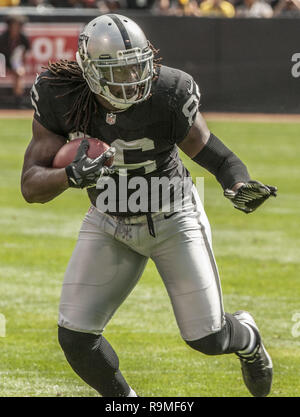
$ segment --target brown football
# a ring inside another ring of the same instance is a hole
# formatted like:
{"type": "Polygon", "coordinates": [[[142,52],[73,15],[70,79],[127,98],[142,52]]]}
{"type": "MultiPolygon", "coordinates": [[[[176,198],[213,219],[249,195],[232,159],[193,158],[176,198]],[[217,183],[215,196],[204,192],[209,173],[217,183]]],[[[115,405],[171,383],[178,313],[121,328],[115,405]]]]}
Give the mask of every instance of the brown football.
{"type": "MultiPolygon", "coordinates": [[[[52,165],[55,168],[64,168],[68,165],[73,161],[75,157],[80,144],[83,138],[79,138],[69,141],[61,147],[58,151],[54,158],[52,165]]],[[[95,138],[87,138],[90,146],[86,155],[92,159],[93,159],[99,156],[104,152],[110,147],[107,143],[95,138]]],[[[113,156],[104,165],[111,166],[113,162],[113,156]]]]}

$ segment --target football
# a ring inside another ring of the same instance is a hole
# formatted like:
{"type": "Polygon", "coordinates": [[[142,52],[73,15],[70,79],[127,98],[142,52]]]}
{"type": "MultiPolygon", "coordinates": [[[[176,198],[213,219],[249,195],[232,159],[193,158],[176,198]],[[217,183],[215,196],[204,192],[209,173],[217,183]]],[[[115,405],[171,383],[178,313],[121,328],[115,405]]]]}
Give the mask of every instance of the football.
{"type": "MultiPolygon", "coordinates": [[[[61,147],[58,151],[54,158],[52,165],[55,168],[64,168],[68,165],[73,161],[75,157],[80,144],[83,138],[79,138],[69,141],[61,147]]],[[[93,159],[99,156],[104,152],[110,147],[107,143],[95,138],[87,138],[90,146],[86,155],[92,159],[93,159]]],[[[113,156],[104,165],[111,166],[113,162],[113,156]]]]}

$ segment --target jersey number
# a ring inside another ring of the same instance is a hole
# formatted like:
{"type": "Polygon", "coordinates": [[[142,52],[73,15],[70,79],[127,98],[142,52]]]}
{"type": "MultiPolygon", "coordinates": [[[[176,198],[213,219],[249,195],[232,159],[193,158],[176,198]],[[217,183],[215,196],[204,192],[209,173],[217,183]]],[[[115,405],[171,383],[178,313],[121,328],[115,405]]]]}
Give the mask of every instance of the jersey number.
{"type": "Polygon", "coordinates": [[[192,126],[194,119],[194,117],[198,110],[199,103],[200,97],[200,93],[198,85],[195,83],[196,90],[195,94],[192,94],[184,105],[182,109],[184,116],[188,118],[189,125],[192,126]]]}
{"type": "Polygon", "coordinates": [[[30,94],[32,105],[34,108],[37,115],[40,116],[40,114],[38,110],[37,103],[39,99],[39,95],[36,89],[35,84],[36,84],[38,80],[38,76],[37,75],[35,82],[32,87],[30,94]]]}
{"type": "Polygon", "coordinates": [[[156,161],[154,160],[148,159],[148,156],[144,154],[148,151],[155,150],[154,141],[148,138],[143,138],[128,142],[121,139],[116,139],[110,144],[116,148],[116,154],[114,158],[114,165],[119,169],[135,170],[143,168],[143,174],[147,174],[156,170],[157,168],[156,161]],[[137,160],[143,161],[139,163],[135,163],[136,159],[137,160]]]}

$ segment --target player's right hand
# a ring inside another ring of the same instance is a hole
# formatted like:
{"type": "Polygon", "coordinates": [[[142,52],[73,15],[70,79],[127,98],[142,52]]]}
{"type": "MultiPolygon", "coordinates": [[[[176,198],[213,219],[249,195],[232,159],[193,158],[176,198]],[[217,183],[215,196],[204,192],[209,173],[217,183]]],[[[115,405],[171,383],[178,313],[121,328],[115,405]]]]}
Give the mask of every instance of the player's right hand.
{"type": "Polygon", "coordinates": [[[82,188],[95,186],[98,180],[101,176],[114,174],[112,173],[116,172],[114,167],[108,167],[104,165],[110,158],[114,156],[116,151],[114,147],[111,147],[95,159],[92,159],[87,156],[87,152],[89,148],[89,144],[87,139],[83,139],[81,142],[76,155],[72,163],[65,168],[69,183],[70,187],[77,188],[82,188]]]}

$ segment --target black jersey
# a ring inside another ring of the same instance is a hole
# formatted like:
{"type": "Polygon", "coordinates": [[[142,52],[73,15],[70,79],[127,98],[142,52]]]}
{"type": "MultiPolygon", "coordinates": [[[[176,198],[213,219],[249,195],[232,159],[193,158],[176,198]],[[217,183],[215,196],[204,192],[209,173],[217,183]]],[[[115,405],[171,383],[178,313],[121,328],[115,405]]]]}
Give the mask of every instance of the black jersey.
{"type": "MultiPolygon", "coordinates": [[[[158,76],[153,82],[150,99],[132,106],[125,111],[112,113],[99,104],[97,111],[92,117],[86,133],[91,137],[98,138],[116,148],[114,164],[118,171],[113,177],[118,190],[121,177],[126,176],[128,181],[133,178],[142,177],[149,186],[147,194],[151,195],[151,183],[154,178],[166,178],[171,179],[175,177],[182,181],[189,174],[179,158],[177,146],[186,136],[195,119],[199,105],[200,95],[198,87],[191,76],[182,71],[167,67],[161,66],[158,71],[158,76]]],[[[44,78],[42,73],[37,79],[32,89],[32,102],[35,109],[34,118],[47,129],[68,139],[74,137],[74,127],[67,124],[66,114],[70,109],[76,99],[76,91],[70,94],[64,90],[68,87],[50,85],[49,80],[44,78]]],[[[103,183],[87,190],[92,203],[96,205],[97,198],[104,190],[103,183]]],[[[116,209],[106,209],[112,214],[135,214],[129,209],[121,211],[118,203],[121,198],[119,192],[116,192],[116,209]]],[[[128,199],[134,190],[129,187],[127,191],[122,193],[128,199]]],[[[139,212],[153,211],[150,206],[146,209],[139,212]]],[[[46,78],[52,77],[49,71],[46,78]]],[[[123,189],[125,183],[121,181],[123,189]]]]}

